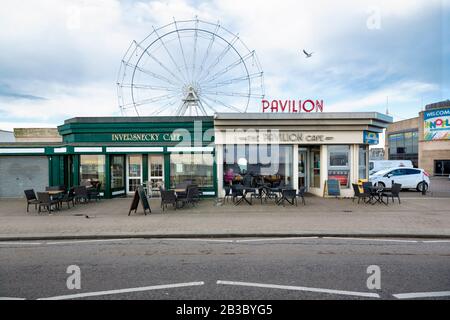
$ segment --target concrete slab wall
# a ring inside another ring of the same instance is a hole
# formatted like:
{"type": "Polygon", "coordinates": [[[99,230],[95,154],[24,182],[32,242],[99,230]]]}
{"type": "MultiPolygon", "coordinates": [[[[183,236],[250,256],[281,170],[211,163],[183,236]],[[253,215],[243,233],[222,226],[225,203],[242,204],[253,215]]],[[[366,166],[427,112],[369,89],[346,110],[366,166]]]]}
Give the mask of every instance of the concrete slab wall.
{"type": "Polygon", "coordinates": [[[2,156],[0,159],[0,198],[9,198],[24,197],[24,190],[29,189],[33,189],[36,191],[43,191],[48,184],[49,175],[48,170],[48,158],[45,156],[2,156]]]}

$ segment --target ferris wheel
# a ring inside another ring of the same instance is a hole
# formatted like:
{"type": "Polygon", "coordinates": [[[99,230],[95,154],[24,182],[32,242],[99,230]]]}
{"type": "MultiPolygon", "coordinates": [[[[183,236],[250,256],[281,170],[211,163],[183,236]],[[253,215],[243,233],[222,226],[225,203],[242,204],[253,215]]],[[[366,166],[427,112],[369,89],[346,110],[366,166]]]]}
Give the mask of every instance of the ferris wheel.
{"type": "Polygon", "coordinates": [[[196,18],[192,20],[176,21],[159,28],[153,28],[153,32],[140,42],[133,41],[122,60],[117,83],[119,105],[123,115],[168,115],[183,116],[208,115],[218,112],[246,112],[251,106],[264,98],[264,83],[263,72],[255,52],[248,49],[239,36],[222,27],[219,23],[210,23],[196,18]]]}

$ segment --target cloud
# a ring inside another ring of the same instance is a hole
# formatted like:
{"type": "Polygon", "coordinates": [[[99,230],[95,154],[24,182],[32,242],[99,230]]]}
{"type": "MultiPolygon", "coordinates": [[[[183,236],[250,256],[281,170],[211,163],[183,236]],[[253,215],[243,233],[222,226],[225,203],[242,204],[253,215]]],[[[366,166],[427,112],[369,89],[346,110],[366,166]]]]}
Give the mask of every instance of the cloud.
{"type": "MultiPolygon", "coordinates": [[[[199,0],[134,1],[102,0],[95,1],[71,0],[56,0],[34,1],[17,0],[3,2],[0,14],[0,77],[0,113],[2,122],[47,123],[60,124],[65,118],[82,115],[119,115],[115,84],[121,59],[133,39],[141,40],[152,32],[152,28],[172,22],[173,17],[180,20],[196,17],[213,22],[220,20],[221,25],[240,36],[250,49],[255,49],[265,73],[266,94],[268,98],[323,98],[329,111],[347,108],[354,110],[382,109],[388,95],[390,103],[403,117],[414,116],[417,108],[411,111],[406,107],[448,98],[449,77],[448,62],[445,57],[450,51],[445,29],[450,10],[449,6],[441,1],[395,0],[352,1],[345,0],[337,2],[326,0],[309,1],[287,0],[268,1],[250,0],[205,1],[199,0]],[[315,53],[312,59],[305,59],[300,52],[304,48],[315,53]],[[374,29],[369,28],[374,20],[380,24],[374,29]]],[[[256,100],[252,111],[260,110],[256,100]]]]}

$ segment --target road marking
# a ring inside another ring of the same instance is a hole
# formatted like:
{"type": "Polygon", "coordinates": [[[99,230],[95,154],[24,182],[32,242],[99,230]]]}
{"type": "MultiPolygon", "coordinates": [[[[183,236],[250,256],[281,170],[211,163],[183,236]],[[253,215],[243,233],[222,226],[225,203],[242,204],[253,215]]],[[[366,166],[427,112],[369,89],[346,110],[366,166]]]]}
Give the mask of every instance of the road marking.
{"type": "Polygon", "coordinates": [[[139,240],[143,240],[143,238],[122,238],[120,239],[107,239],[87,240],[81,240],[65,241],[47,242],[44,244],[49,245],[69,244],[83,243],[87,243],[104,242],[111,242],[126,241],[139,240]]]}
{"type": "Polygon", "coordinates": [[[9,297],[8,297],[0,297],[0,300],[26,300],[26,298],[9,297]]]}
{"type": "Polygon", "coordinates": [[[450,242],[450,240],[425,240],[421,242],[425,243],[446,243],[450,242]]]}
{"type": "Polygon", "coordinates": [[[155,238],[150,240],[169,241],[194,241],[213,242],[217,242],[232,243],[236,241],[234,240],[217,239],[199,238],[162,238],[158,239],[155,238]]]}
{"type": "Polygon", "coordinates": [[[282,238],[284,237],[278,238],[267,238],[255,239],[251,239],[235,240],[236,243],[243,242],[257,242],[274,241],[293,240],[302,240],[313,239],[317,239],[320,237],[315,236],[313,237],[288,237],[282,238]]]}
{"type": "Polygon", "coordinates": [[[295,286],[280,285],[270,284],[254,283],[244,282],[226,281],[218,280],[217,284],[227,285],[242,286],[254,287],[267,288],[289,290],[300,291],[315,292],[332,294],[358,296],[362,297],[381,298],[377,293],[363,292],[346,291],[329,289],[318,288],[295,286]]]}
{"type": "Polygon", "coordinates": [[[108,295],[120,294],[134,292],[139,292],[165,289],[176,288],[194,286],[199,286],[204,285],[204,282],[191,282],[187,283],[182,283],[172,284],[141,287],[113,290],[93,292],[89,292],[69,295],[65,295],[36,299],[39,300],[63,300],[80,298],[97,296],[108,295]]]}
{"type": "Polygon", "coordinates": [[[410,293],[394,294],[392,295],[398,299],[409,299],[420,298],[437,297],[441,297],[450,296],[450,291],[443,291],[439,292],[424,292],[410,293]]]}
{"type": "Polygon", "coordinates": [[[0,245],[42,245],[42,243],[40,242],[6,242],[0,241],[0,245]]]}
{"type": "Polygon", "coordinates": [[[416,240],[409,240],[391,239],[378,239],[368,238],[364,238],[338,237],[321,237],[324,239],[328,239],[347,240],[355,240],[370,241],[389,242],[393,242],[412,243],[417,243],[420,241],[416,240]]]}

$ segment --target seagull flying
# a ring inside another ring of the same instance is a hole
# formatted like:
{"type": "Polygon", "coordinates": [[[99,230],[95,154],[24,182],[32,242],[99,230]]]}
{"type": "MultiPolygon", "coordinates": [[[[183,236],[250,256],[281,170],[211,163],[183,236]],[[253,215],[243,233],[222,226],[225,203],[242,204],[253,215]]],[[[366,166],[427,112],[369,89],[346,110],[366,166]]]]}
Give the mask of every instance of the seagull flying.
{"type": "Polygon", "coordinates": [[[312,57],[313,52],[310,53],[306,52],[303,48],[303,53],[305,54],[306,58],[308,58],[312,57]]]}

